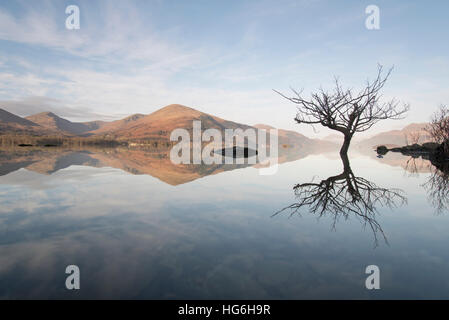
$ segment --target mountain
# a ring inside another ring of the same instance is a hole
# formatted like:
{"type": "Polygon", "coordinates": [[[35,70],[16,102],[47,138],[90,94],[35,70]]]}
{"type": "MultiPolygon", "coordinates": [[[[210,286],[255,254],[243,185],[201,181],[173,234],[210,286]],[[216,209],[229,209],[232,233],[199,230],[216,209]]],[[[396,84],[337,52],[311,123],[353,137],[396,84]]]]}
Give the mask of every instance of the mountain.
{"type": "Polygon", "coordinates": [[[15,124],[25,126],[36,126],[36,124],[28,120],[21,117],[15,115],[5,110],[1,109],[0,110],[0,122],[5,123],[15,124]]]}
{"type": "Polygon", "coordinates": [[[9,133],[26,132],[31,134],[39,130],[39,126],[31,121],[28,120],[13,114],[5,110],[0,109],[0,133],[9,133]]]}
{"type": "MultiPolygon", "coordinates": [[[[282,129],[278,129],[278,144],[280,147],[287,148],[297,147],[313,149],[314,148],[318,148],[322,149],[327,148],[333,148],[337,146],[333,143],[319,139],[312,139],[305,136],[295,131],[282,129]]],[[[264,129],[268,131],[271,129],[275,129],[274,127],[264,124],[257,124],[253,127],[260,129],[264,129]]]]}
{"type": "Polygon", "coordinates": [[[199,111],[192,108],[177,104],[171,104],[148,115],[133,115],[131,119],[127,118],[112,123],[90,133],[97,135],[109,135],[119,139],[133,140],[136,139],[169,139],[171,133],[174,129],[181,128],[191,131],[193,128],[193,121],[200,119],[203,131],[210,128],[215,128],[221,131],[227,128],[232,129],[240,128],[244,130],[251,127],[247,125],[225,120],[199,111]]]}
{"type": "Polygon", "coordinates": [[[44,112],[37,114],[26,117],[26,119],[43,127],[53,132],[58,133],[73,135],[82,135],[88,132],[101,128],[107,122],[100,121],[96,121],[80,123],[70,121],[62,118],[51,112],[44,112]]]}
{"type": "Polygon", "coordinates": [[[341,145],[343,142],[344,138],[343,134],[339,133],[341,134],[330,134],[322,138],[323,140],[332,142],[337,143],[341,145]]]}
{"type": "Polygon", "coordinates": [[[424,130],[428,125],[428,123],[412,123],[403,128],[404,129],[386,131],[375,135],[369,138],[362,140],[355,145],[360,148],[373,148],[380,145],[385,145],[389,147],[395,147],[407,145],[407,144],[422,143],[431,141],[430,135],[424,130]]]}
{"type": "Polygon", "coordinates": [[[146,116],[143,114],[134,114],[132,115],[127,117],[123,119],[105,123],[100,127],[92,130],[91,134],[98,135],[102,135],[113,134],[118,131],[121,130],[127,126],[146,116]]]}
{"type": "MultiPolygon", "coordinates": [[[[2,117],[9,123],[17,123],[14,132],[26,134],[31,132],[35,135],[59,135],[85,137],[102,138],[134,142],[153,140],[169,140],[171,132],[178,128],[186,129],[191,132],[193,128],[193,120],[201,121],[201,130],[214,128],[220,131],[224,140],[224,129],[240,129],[244,130],[260,128],[268,130],[274,128],[267,125],[260,124],[255,126],[251,126],[227,120],[178,104],[171,104],[147,115],[141,114],[134,114],[123,119],[110,122],[99,121],[83,122],[72,122],[58,116],[51,112],[45,112],[21,118],[5,111],[2,117]]],[[[336,144],[316,139],[311,139],[297,132],[278,129],[278,140],[279,148],[287,159],[291,159],[290,155],[296,157],[297,149],[321,150],[334,148],[336,144]]],[[[3,126],[3,132],[12,131],[12,125],[3,126]]],[[[267,137],[267,144],[271,143],[267,137]]]]}

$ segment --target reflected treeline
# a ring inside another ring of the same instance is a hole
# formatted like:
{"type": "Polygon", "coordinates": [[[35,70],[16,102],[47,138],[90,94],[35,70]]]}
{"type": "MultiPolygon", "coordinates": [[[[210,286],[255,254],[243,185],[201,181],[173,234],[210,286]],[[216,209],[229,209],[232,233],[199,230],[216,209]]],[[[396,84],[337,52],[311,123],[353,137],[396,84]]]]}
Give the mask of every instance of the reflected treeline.
{"type": "Polygon", "coordinates": [[[122,170],[134,175],[150,175],[170,185],[178,185],[190,182],[205,176],[216,174],[223,172],[250,166],[249,164],[224,164],[204,165],[184,164],[178,165],[173,163],[170,159],[169,151],[165,150],[143,149],[115,148],[84,148],[80,149],[60,148],[21,148],[13,150],[0,150],[0,176],[5,175],[23,168],[41,174],[50,175],[71,166],[86,166],[99,168],[106,167],[110,167],[122,170]]]}
{"type": "MultiPolygon", "coordinates": [[[[0,176],[9,174],[22,168],[42,174],[51,174],[74,165],[96,167],[110,167],[120,169],[135,175],[150,175],[170,185],[178,185],[190,182],[203,177],[250,166],[261,167],[260,163],[252,164],[245,160],[243,164],[229,164],[225,163],[208,165],[204,164],[174,164],[170,159],[170,148],[129,148],[125,147],[109,148],[86,147],[72,148],[10,147],[12,148],[0,148],[0,176]]],[[[278,164],[294,161],[315,153],[321,153],[321,148],[308,149],[300,147],[280,147],[278,154],[278,164]]]]}
{"type": "Polygon", "coordinates": [[[294,186],[294,193],[298,201],[273,214],[276,215],[287,210],[292,215],[301,213],[301,209],[306,208],[310,213],[315,214],[319,217],[327,216],[331,216],[333,222],[331,227],[335,229],[337,222],[342,218],[346,220],[353,216],[359,219],[363,224],[371,229],[374,235],[375,243],[377,246],[379,234],[387,241],[384,231],[376,218],[379,208],[384,207],[393,208],[405,204],[408,200],[401,189],[391,189],[380,187],[365,178],[356,176],[351,169],[349,160],[347,155],[341,155],[343,166],[343,172],[337,175],[329,177],[319,182],[313,182],[298,184],[294,186]]]}
{"type": "Polygon", "coordinates": [[[432,171],[432,165],[428,160],[421,157],[414,156],[410,156],[407,160],[406,159],[405,166],[403,166],[405,174],[410,177],[418,177],[419,173],[430,172],[432,171]]]}
{"type": "Polygon", "coordinates": [[[449,163],[440,163],[432,162],[433,165],[431,174],[423,186],[427,192],[428,198],[430,202],[436,210],[438,214],[449,211],[449,163]]]}
{"type": "Polygon", "coordinates": [[[367,151],[363,153],[384,164],[404,168],[404,175],[411,177],[417,177],[421,174],[429,175],[426,182],[421,185],[427,194],[429,202],[435,209],[437,214],[441,214],[449,211],[449,159],[445,159],[444,157],[436,157],[432,153],[419,151],[411,152],[392,152],[384,153],[379,157],[374,157],[375,152],[362,149],[362,151],[367,151]]]}
{"type": "Polygon", "coordinates": [[[411,156],[407,159],[404,169],[409,176],[418,176],[421,171],[422,173],[422,165],[417,161],[423,160],[428,162],[426,166],[428,170],[425,172],[430,172],[430,174],[426,181],[422,186],[426,190],[429,202],[435,209],[437,214],[441,214],[445,212],[449,211],[449,162],[444,162],[438,161],[434,158],[427,155],[417,155],[411,156]]]}

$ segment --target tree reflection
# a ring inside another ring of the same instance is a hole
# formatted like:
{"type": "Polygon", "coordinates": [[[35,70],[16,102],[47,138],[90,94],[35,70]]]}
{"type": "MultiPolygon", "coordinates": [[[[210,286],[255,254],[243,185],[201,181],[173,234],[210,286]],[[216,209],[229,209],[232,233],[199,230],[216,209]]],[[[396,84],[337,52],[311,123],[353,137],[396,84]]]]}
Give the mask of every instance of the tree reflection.
{"type": "Polygon", "coordinates": [[[432,162],[431,174],[426,182],[423,186],[426,190],[428,195],[428,199],[437,211],[438,215],[442,213],[449,210],[449,163],[440,163],[432,162]]]}
{"type": "Polygon", "coordinates": [[[273,216],[285,211],[289,210],[291,215],[300,214],[303,207],[308,208],[308,211],[321,217],[328,215],[332,217],[332,228],[335,229],[337,222],[341,219],[349,219],[352,215],[359,219],[365,227],[368,226],[373,232],[376,246],[378,243],[378,234],[381,234],[385,241],[389,243],[381,226],[376,219],[379,207],[384,207],[393,208],[404,204],[408,201],[401,189],[390,189],[379,187],[372,182],[362,177],[356,177],[351,168],[347,155],[341,155],[344,171],[338,175],[332,176],[319,182],[313,182],[294,185],[295,195],[298,201],[290,205],[275,213],[273,216]]]}
{"type": "Polygon", "coordinates": [[[421,155],[414,157],[410,157],[407,161],[404,170],[411,176],[418,176],[423,166],[419,166],[415,163],[417,159],[421,158],[429,161],[428,167],[431,173],[426,182],[422,185],[427,192],[428,200],[435,209],[437,214],[441,214],[446,211],[449,211],[449,163],[445,162],[437,161],[434,157],[430,156],[425,157],[421,155]]]}

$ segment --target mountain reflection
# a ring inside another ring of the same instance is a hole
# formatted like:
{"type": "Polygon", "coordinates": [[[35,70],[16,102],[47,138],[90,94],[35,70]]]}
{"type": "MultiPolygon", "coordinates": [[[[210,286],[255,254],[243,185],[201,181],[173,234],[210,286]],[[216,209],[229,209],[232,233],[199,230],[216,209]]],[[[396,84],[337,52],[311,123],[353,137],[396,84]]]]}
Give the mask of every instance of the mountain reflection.
{"type": "Polygon", "coordinates": [[[353,216],[359,219],[363,224],[371,229],[374,235],[375,243],[377,246],[379,233],[387,243],[387,239],[383,230],[376,218],[379,208],[384,207],[392,208],[400,206],[406,203],[407,199],[402,190],[398,189],[389,189],[378,186],[372,182],[362,177],[357,177],[351,169],[349,160],[347,156],[342,155],[341,157],[343,164],[343,172],[337,175],[329,177],[319,182],[313,182],[298,184],[293,188],[297,201],[275,213],[273,216],[277,215],[282,212],[289,210],[291,215],[300,214],[302,208],[306,208],[310,213],[315,214],[319,217],[330,216],[332,220],[332,228],[335,229],[337,222],[342,218],[346,220],[353,216]]]}
{"type": "MultiPolygon", "coordinates": [[[[243,164],[216,164],[210,165],[182,164],[178,165],[171,162],[169,149],[95,148],[72,149],[60,148],[12,148],[10,149],[0,149],[0,176],[8,174],[22,168],[42,174],[49,175],[73,165],[96,167],[110,167],[119,169],[135,175],[150,175],[170,185],[174,186],[190,182],[203,177],[241,168],[253,166],[258,167],[262,164],[243,164]]],[[[283,163],[298,160],[311,154],[320,153],[320,149],[307,150],[303,148],[280,148],[278,162],[283,163]]]]}

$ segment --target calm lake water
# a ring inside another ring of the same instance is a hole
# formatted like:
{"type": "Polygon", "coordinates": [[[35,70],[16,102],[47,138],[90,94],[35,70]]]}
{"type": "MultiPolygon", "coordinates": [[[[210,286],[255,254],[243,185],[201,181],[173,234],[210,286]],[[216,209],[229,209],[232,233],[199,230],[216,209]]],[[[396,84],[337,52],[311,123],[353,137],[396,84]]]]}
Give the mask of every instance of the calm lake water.
{"type": "Polygon", "coordinates": [[[351,153],[350,164],[353,174],[378,187],[395,190],[407,199],[407,203],[394,202],[399,206],[391,209],[379,202],[378,211],[373,217],[381,230],[373,231],[363,218],[354,214],[343,216],[328,211],[321,216],[305,207],[292,216],[288,210],[273,216],[276,211],[299,201],[293,189],[296,184],[323,180],[343,172],[342,162],[337,153],[302,155],[281,164],[276,175],[261,176],[257,167],[176,167],[169,164],[166,158],[154,154],[86,150],[69,151],[53,150],[17,154],[3,151],[0,163],[0,298],[91,299],[115,298],[162,299],[449,299],[449,213],[444,206],[439,208],[426,183],[432,176],[429,162],[420,159],[404,168],[409,158],[389,153],[381,160],[370,154],[351,153]],[[70,291],[65,288],[65,267],[76,264],[81,270],[81,290],[70,291]],[[366,290],[365,285],[365,267],[373,264],[380,267],[380,290],[366,290]]]}

